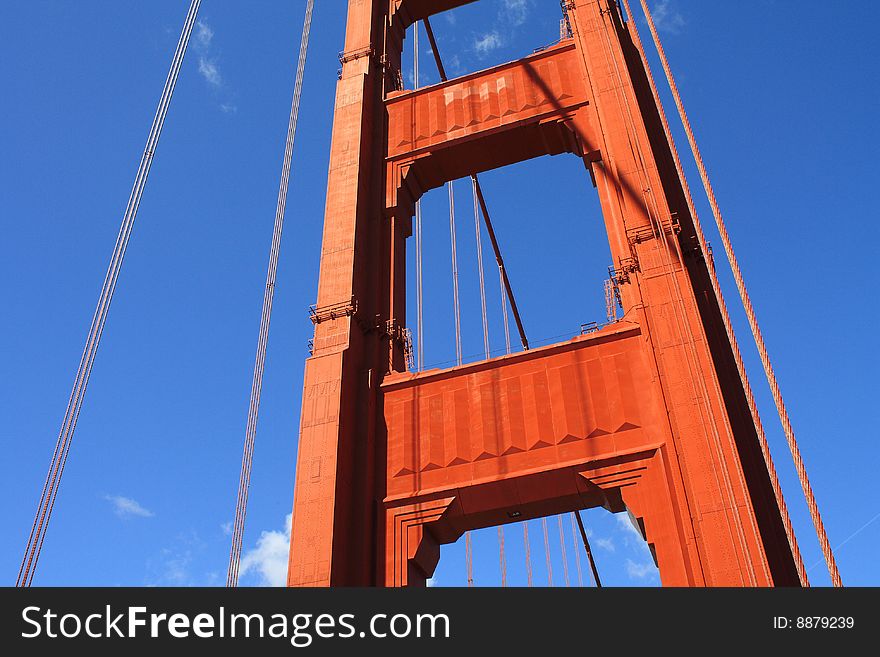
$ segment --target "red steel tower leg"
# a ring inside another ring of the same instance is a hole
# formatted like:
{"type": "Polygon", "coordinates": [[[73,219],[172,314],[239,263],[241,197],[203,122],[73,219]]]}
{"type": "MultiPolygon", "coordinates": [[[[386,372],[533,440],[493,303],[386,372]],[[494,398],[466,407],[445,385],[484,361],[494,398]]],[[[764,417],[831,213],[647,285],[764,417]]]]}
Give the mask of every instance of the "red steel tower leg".
{"type": "Polygon", "coordinates": [[[468,0],[350,0],[342,74],[337,91],[315,327],[314,352],[306,363],[288,582],[293,586],[424,584],[436,565],[441,544],[457,540],[464,531],[595,506],[628,513],[651,548],[665,585],[798,585],[798,577],[708,275],[709,256],[701,251],[643,66],[615,2],[608,0],[570,0],[566,3],[574,37],[524,59],[415,91],[401,90],[400,55],[406,27],[427,16],[463,4],[468,0]],[[406,373],[405,250],[415,200],[450,180],[535,157],[563,153],[575,154],[584,163],[599,194],[625,314],[622,320],[599,332],[540,349],[445,370],[406,373]]]}

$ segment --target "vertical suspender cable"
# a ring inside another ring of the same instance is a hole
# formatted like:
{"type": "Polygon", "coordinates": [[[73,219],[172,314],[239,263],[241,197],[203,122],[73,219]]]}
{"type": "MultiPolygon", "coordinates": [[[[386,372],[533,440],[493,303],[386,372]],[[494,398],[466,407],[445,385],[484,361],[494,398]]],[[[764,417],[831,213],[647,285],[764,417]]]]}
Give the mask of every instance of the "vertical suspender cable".
{"type": "MultiPolygon", "coordinates": [[[[474,213],[478,260],[484,339],[484,346],[486,359],[490,358],[489,330],[486,298],[484,269],[482,257],[482,241],[479,217],[479,206],[476,176],[471,178],[474,203],[474,213]]],[[[502,309],[506,350],[509,355],[511,351],[508,313],[503,278],[503,271],[499,269],[502,309]]],[[[525,553],[527,580],[528,586],[532,587],[532,570],[529,539],[528,534],[528,525],[526,520],[523,524],[523,534],[525,553]]],[[[506,586],[506,559],[504,551],[504,528],[499,525],[498,530],[500,557],[502,568],[502,586],[506,586]]]]}
{"type": "Polygon", "coordinates": [[[456,359],[457,365],[462,365],[463,361],[463,355],[461,334],[460,313],[459,279],[458,270],[454,192],[453,183],[449,182],[447,185],[449,201],[449,219],[451,246],[452,276],[453,282],[453,297],[454,313],[455,335],[456,359]]]}
{"type": "Polygon", "coordinates": [[[501,296],[502,318],[504,330],[506,349],[507,354],[511,354],[511,345],[509,321],[507,305],[508,299],[504,286],[503,273],[503,269],[499,266],[499,278],[501,290],[501,296]]]}
{"type": "Polygon", "coordinates": [[[561,554],[563,566],[563,571],[565,586],[569,588],[570,584],[568,566],[565,545],[565,539],[562,519],[562,515],[557,515],[561,554]]]}
{"type": "Polygon", "coordinates": [[[192,0],[184,24],[172,61],[142,156],[102,288],[59,434],[15,586],[31,586],[60,484],[86,390],[133,226],[180,70],[202,0],[192,0]]]}
{"type": "MultiPolygon", "coordinates": [[[[640,0],[648,25],[694,157],[734,278],[779,416],[824,557],[834,586],[842,587],[842,581],[806,470],[781,393],[744,279],[710,181],[697,143],[650,11],[645,0],[640,0]]],[[[805,574],[800,567],[802,581],[805,574]]]]}
{"type": "MultiPolygon", "coordinates": [[[[485,359],[489,359],[491,354],[485,282],[485,276],[482,249],[482,239],[476,188],[476,181],[471,179],[474,205],[475,242],[476,246],[482,321],[485,359]]],[[[507,586],[507,579],[504,528],[500,524],[497,529],[499,546],[499,558],[502,587],[507,586]]]]}
{"type": "Polygon", "coordinates": [[[574,513],[569,514],[571,526],[572,536],[575,558],[576,567],[579,587],[583,587],[583,578],[579,553],[579,548],[577,543],[575,525],[574,513]]]}
{"type": "Polygon", "coordinates": [[[235,587],[238,583],[240,561],[247,507],[254,446],[259,410],[268,338],[287,197],[294,144],[314,5],[314,0],[308,0],[301,41],[281,175],[263,304],[247,422],[231,549],[226,583],[227,587],[235,587]]]}
{"type": "MultiPolygon", "coordinates": [[[[453,288],[453,297],[455,332],[456,362],[459,367],[463,363],[460,318],[460,306],[456,236],[454,192],[453,182],[447,183],[449,202],[449,213],[451,248],[453,288]]],[[[466,531],[465,539],[466,559],[468,586],[473,586],[473,562],[472,545],[470,532],[466,531]]]]}
{"type": "Polygon", "coordinates": [[[504,263],[500,248],[492,224],[480,183],[475,174],[473,178],[479,204],[496,259],[502,283],[514,317],[523,349],[528,351],[529,345],[519,311],[504,263]]]}
{"type": "Polygon", "coordinates": [[[499,553],[499,559],[501,575],[501,587],[507,587],[507,576],[506,561],[503,526],[499,525],[498,527],[499,553]]]}
{"type": "MultiPolygon", "coordinates": [[[[423,242],[422,229],[421,200],[415,202],[415,223],[414,230],[415,244],[416,284],[417,328],[417,370],[421,371],[424,366],[423,327],[423,294],[422,261],[423,242]]],[[[413,66],[414,78],[414,88],[418,89],[420,85],[419,56],[419,25],[417,21],[414,26],[414,62],[413,66]]]]}
{"type": "Polygon", "coordinates": [[[469,588],[474,585],[473,566],[471,535],[469,531],[465,531],[466,564],[467,582],[469,588]]]}
{"type": "Polygon", "coordinates": [[[480,294],[482,317],[482,321],[485,359],[489,360],[491,353],[490,345],[486,293],[482,246],[482,239],[476,190],[476,182],[472,179],[472,187],[474,203],[475,238],[476,244],[480,294]]]}
{"type": "Polygon", "coordinates": [[[545,552],[548,581],[548,586],[553,587],[552,566],[549,539],[547,517],[542,517],[542,524],[545,552]]]}

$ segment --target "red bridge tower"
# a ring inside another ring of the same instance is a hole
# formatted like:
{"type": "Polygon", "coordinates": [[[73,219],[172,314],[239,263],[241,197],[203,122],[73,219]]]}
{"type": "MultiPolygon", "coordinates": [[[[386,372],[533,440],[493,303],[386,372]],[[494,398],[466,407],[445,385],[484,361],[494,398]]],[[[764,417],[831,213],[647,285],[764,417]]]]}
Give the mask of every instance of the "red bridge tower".
{"type": "Polygon", "coordinates": [[[568,0],[573,37],[521,60],[414,91],[399,89],[401,52],[406,29],[415,22],[470,0],[350,0],[341,79],[337,89],[313,351],[306,364],[288,581],[290,585],[421,585],[434,572],[440,547],[470,530],[596,506],[630,512],[651,548],[665,586],[799,585],[795,564],[709,276],[711,256],[702,251],[640,54],[613,0],[568,0]],[[583,162],[599,194],[625,317],[605,329],[554,345],[450,369],[409,373],[405,365],[405,249],[417,198],[448,181],[543,155],[574,154],[583,162]]]}

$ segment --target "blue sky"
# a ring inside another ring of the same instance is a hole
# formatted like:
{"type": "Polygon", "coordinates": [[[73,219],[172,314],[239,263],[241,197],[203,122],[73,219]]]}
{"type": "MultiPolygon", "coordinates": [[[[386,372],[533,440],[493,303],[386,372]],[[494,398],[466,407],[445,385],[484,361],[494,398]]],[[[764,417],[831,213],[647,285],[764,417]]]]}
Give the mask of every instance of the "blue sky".
{"type": "MultiPolygon", "coordinates": [[[[214,585],[224,580],[259,316],[304,0],[205,0],[151,174],[84,407],[36,581],[46,585],[214,585]]],[[[876,414],[876,267],[878,65],[871,31],[880,14],[874,2],[835,11],[825,2],[757,1],[745,12],[739,3],[668,0],[651,2],[741,260],[846,584],[879,584],[880,496],[875,482],[880,459],[876,414]]],[[[3,231],[0,414],[2,448],[0,512],[7,528],[0,537],[0,585],[13,582],[97,295],[187,4],[182,0],[122,3],[111,0],[31,0],[0,4],[0,222],[3,231]]],[[[320,0],[316,9],[288,205],[250,497],[243,584],[265,584],[284,578],[285,522],[291,506],[303,364],[311,328],[306,309],[314,302],[338,51],[343,47],[344,1],[320,0]]],[[[579,161],[559,155],[484,174],[482,180],[531,340],[548,343],[575,334],[581,323],[605,318],[602,284],[610,258],[595,194],[579,161]]],[[[451,76],[518,58],[558,38],[557,0],[481,0],[432,21],[451,76]]],[[[445,189],[425,196],[425,361],[429,366],[453,360],[448,210],[445,189]]],[[[734,316],[810,575],[817,585],[829,582],[742,313],[734,316]]],[[[601,574],[608,584],[658,584],[657,574],[625,519],[596,509],[586,514],[601,574]]],[[[455,184],[465,356],[478,359],[482,346],[470,184],[455,184]]],[[[474,534],[477,585],[500,583],[495,528],[474,534]]],[[[463,546],[444,546],[435,584],[464,584],[463,546]]],[[[509,580],[524,583],[523,530],[517,525],[505,528],[509,580]]],[[[541,522],[529,523],[535,583],[547,583],[541,522]]],[[[488,277],[492,349],[504,349],[496,279],[488,277]]],[[[564,584],[557,519],[549,520],[554,585],[564,584]]],[[[573,535],[567,516],[563,526],[570,582],[577,583],[573,535]]],[[[426,51],[422,52],[422,85],[438,79],[426,51]]],[[[725,269],[723,282],[731,303],[736,295],[725,269]]],[[[709,210],[700,200],[699,211],[709,225],[709,210]]],[[[407,44],[408,85],[413,49],[407,44]]]]}

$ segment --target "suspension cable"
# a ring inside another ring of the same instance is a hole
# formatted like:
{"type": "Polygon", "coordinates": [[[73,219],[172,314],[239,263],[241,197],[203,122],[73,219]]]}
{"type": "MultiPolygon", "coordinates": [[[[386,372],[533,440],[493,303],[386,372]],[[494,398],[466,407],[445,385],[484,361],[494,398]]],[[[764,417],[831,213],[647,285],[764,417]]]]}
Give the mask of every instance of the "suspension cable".
{"type": "Polygon", "coordinates": [[[491,352],[490,345],[485,280],[482,247],[482,240],[475,180],[471,179],[474,205],[475,238],[477,257],[482,320],[485,359],[489,360],[491,352]]]}
{"type": "Polygon", "coordinates": [[[645,0],[640,0],[649,28],[669,85],[710,205],[734,278],[778,413],[823,554],[834,586],[842,587],[842,581],[806,470],[768,353],[749,294],[711,183],[673,75],[650,11],[645,0]]]}
{"type": "Polygon", "coordinates": [[[550,549],[547,518],[543,516],[542,521],[543,536],[545,551],[546,563],[548,579],[548,586],[553,587],[551,554],[550,549]]]}
{"type": "Polygon", "coordinates": [[[473,587],[474,583],[472,548],[470,531],[466,531],[465,534],[466,560],[466,570],[468,587],[473,587]]]}
{"type": "Polygon", "coordinates": [[[499,561],[501,576],[501,587],[507,587],[507,568],[505,552],[505,542],[504,529],[502,525],[499,525],[497,529],[499,544],[499,561]]]}
{"type": "Polygon", "coordinates": [[[533,578],[530,545],[528,527],[528,521],[522,522],[523,528],[523,532],[525,556],[526,563],[527,585],[528,587],[532,587],[533,583],[533,578]]]}
{"type": "Polygon", "coordinates": [[[494,253],[505,292],[518,330],[521,343],[524,350],[529,350],[529,345],[516,301],[493,226],[479,180],[476,174],[472,175],[479,204],[494,253]]]}
{"type": "Polygon", "coordinates": [[[501,297],[502,318],[504,330],[506,352],[509,356],[511,352],[511,342],[509,321],[508,312],[508,298],[504,285],[503,274],[503,270],[499,267],[499,278],[501,297]]]}
{"type": "MultiPolygon", "coordinates": [[[[493,228],[480,183],[476,174],[472,174],[471,177],[494,253],[499,270],[510,304],[519,333],[522,344],[524,350],[528,350],[529,346],[518,308],[504,263],[499,244],[493,228]]],[[[447,82],[448,80],[439,52],[434,34],[429,19],[424,17],[423,21],[441,81],[447,82]]]]}
{"type": "Polygon", "coordinates": [[[250,396],[245,438],[227,578],[226,587],[236,587],[238,583],[240,561],[247,508],[255,438],[259,412],[264,370],[283,226],[293,151],[314,5],[314,0],[308,0],[301,41],[281,175],[263,304],[257,350],[250,396]]]}
{"type": "MultiPolygon", "coordinates": [[[[461,366],[463,362],[463,356],[460,319],[460,304],[457,250],[454,191],[453,184],[450,180],[447,184],[449,203],[449,222],[450,228],[453,292],[456,358],[457,365],[461,366]]],[[[473,585],[473,558],[470,531],[466,531],[466,558],[468,582],[469,587],[473,585]]]]}
{"type": "Polygon", "coordinates": [[[456,357],[457,365],[461,366],[463,362],[463,356],[461,330],[460,311],[459,280],[457,250],[455,211],[454,190],[452,181],[447,184],[449,203],[449,218],[451,249],[452,272],[453,286],[453,302],[454,316],[456,357]]]}
{"type": "Polygon", "coordinates": [[[576,567],[579,587],[583,587],[583,578],[580,558],[576,535],[574,513],[570,513],[569,517],[571,525],[572,538],[574,549],[576,567]]]}
{"type": "MultiPolygon", "coordinates": [[[[712,259],[707,259],[707,269],[715,296],[718,303],[727,337],[730,344],[754,425],[775,498],[780,511],[786,536],[791,549],[802,586],[809,586],[809,581],[794,531],[760,416],[738,343],[712,259]]],[[[644,68],[674,161],[679,179],[685,193],[685,197],[701,249],[704,254],[709,253],[708,241],[705,236],[670,128],[662,102],[642,44],[636,23],[633,19],[630,23],[632,39],[642,59],[644,68]]],[[[634,15],[627,0],[623,0],[627,14],[632,19],[634,15]]]]}
{"type": "MultiPolygon", "coordinates": [[[[475,179],[471,179],[474,205],[475,244],[476,248],[479,282],[484,348],[484,354],[487,361],[491,354],[484,269],[482,249],[482,239],[475,179]]],[[[499,558],[502,587],[507,586],[507,576],[504,529],[500,524],[497,529],[499,549],[499,558]]]]}
{"type": "Polygon", "coordinates": [[[557,521],[559,532],[560,548],[563,567],[563,573],[565,586],[569,588],[570,584],[568,566],[565,544],[565,539],[562,519],[562,515],[557,515],[557,521]]]}
{"type": "Polygon", "coordinates": [[[67,407],[51,461],[15,585],[28,588],[32,582],[54,506],[87,387],[134,223],[181,67],[196,20],[201,0],[192,0],[188,10],[142,156],[92,321],[67,407]]]}
{"type": "MultiPolygon", "coordinates": [[[[423,298],[422,253],[423,248],[422,239],[422,229],[421,198],[415,202],[415,222],[414,229],[415,245],[416,277],[417,335],[417,371],[421,371],[424,366],[423,327],[423,298]]],[[[414,79],[414,88],[418,89],[420,85],[419,56],[419,25],[417,21],[414,27],[414,63],[413,67],[414,79]]]]}

